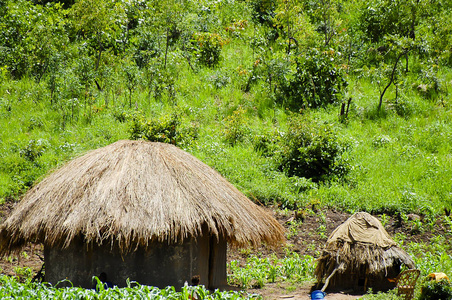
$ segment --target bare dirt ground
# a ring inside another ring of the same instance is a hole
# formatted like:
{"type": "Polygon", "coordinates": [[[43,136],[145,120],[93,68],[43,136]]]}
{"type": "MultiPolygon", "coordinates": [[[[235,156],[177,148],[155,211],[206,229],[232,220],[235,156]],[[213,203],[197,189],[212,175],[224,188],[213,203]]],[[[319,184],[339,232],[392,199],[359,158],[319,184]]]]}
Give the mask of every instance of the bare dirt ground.
{"type": "MultiPolygon", "coordinates": [[[[280,300],[288,299],[289,300],[306,300],[310,299],[310,295],[311,289],[315,282],[307,282],[302,285],[295,288],[279,283],[270,283],[266,284],[263,288],[259,289],[251,289],[247,291],[250,293],[261,294],[264,299],[275,300],[279,299],[280,300]],[[293,291],[289,291],[293,289],[293,291]]],[[[330,300],[336,300],[359,299],[363,294],[350,294],[347,292],[337,292],[333,293],[326,293],[325,299],[330,300]]]]}
{"type": "MultiPolygon", "coordinates": [[[[348,218],[350,214],[333,210],[312,210],[308,213],[296,216],[293,212],[287,212],[269,208],[268,210],[287,229],[287,247],[301,255],[311,255],[318,258],[328,236],[334,229],[348,218]]],[[[19,275],[16,268],[29,267],[35,275],[41,268],[43,263],[43,246],[32,244],[21,250],[20,253],[11,255],[0,260],[0,267],[1,273],[9,275],[19,275]]],[[[309,295],[315,282],[308,282],[298,285],[282,282],[275,283],[266,283],[263,288],[255,289],[248,289],[247,292],[262,295],[264,299],[310,299],[309,295]]],[[[428,231],[418,232],[407,222],[402,222],[396,217],[391,217],[385,222],[387,231],[391,236],[402,232],[406,237],[406,242],[428,242],[433,235],[444,233],[444,226],[438,223],[433,232],[428,231]]],[[[244,264],[248,255],[260,253],[264,256],[275,254],[279,257],[284,257],[286,249],[280,248],[275,250],[261,247],[257,249],[232,249],[228,251],[228,261],[237,260],[244,264]]],[[[326,299],[333,300],[358,299],[363,295],[355,295],[343,292],[327,293],[326,299]]],[[[15,204],[9,203],[0,206],[0,224],[7,217],[15,204]]],[[[415,219],[420,216],[410,216],[415,219]]]]}

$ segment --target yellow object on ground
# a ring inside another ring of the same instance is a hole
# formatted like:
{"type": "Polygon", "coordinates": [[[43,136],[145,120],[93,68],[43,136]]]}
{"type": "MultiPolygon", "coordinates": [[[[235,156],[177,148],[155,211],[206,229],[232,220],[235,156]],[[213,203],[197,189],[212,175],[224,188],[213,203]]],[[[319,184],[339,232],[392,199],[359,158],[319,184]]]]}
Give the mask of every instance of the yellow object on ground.
{"type": "Polygon", "coordinates": [[[446,280],[449,281],[449,280],[448,276],[444,273],[440,272],[436,273],[431,273],[426,277],[430,280],[436,280],[434,281],[438,282],[442,280],[446,280]]]}

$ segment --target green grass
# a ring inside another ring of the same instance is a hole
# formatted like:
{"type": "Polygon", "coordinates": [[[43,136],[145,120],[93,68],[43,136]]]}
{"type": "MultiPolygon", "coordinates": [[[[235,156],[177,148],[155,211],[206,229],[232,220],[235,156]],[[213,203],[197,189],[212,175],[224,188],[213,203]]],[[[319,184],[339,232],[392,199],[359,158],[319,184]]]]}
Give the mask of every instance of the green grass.
{"type": "MultiPolygon", "coordinates": [[[[336,106],[305,112],[318,120],[336,124],[338,134],[351,146],[346,156],[352,168],[345,181],[334,181],[321,184],[312,184],[307,181],[288,177],[277,168],[271,158],[261,156],[253,147],[254,136],[271,132],[284,133],[287,129],[287,116],[281,108],[266,105],[258,85],[251,94],[244,94],[231,83],[219,89],[205,84],[205,79],[217,71],[202,69],[200,73],[181,76],[177,104],[150,100],[145,90],[135,92],[135,99],[139,109],[150,119],[175,111],[180,112],[183,124],[196,124],[199,128],[199,138],[193,145],[185,148],[216,169],[232,182],[250,198],[263,203],[281,203],[290,207],[295,203],[301,206],[314,198],[320,199],[323,205],[351,211],[361,210],[393,213],[397,211],[437,214],[452,206],[452,196],[450,192],[449,175],[452,165],[450,157],[452,133],[451,115],[449,110],[423,100],[413,92],[410,96],[414,103],[428,107],[408,118],[399,117],[393,110],[388,110],[385,117],[370,120],[363,111],[377,104],[375,94],[367,93],[371,88],[361,78],[352,89],[359,96],[354,100],[348,123],[344,124],[338,122],[336,106]],[[229,145],[226,139],[228,117],[241,106],[246,113],[241,117],[242,137],[234,146],[229,145]]],[[[43,88],[28,79],[15,82],[4,82],[0,89],[0,123],[3,130],[0,134],[1,159],[0,168],[0,198],[16,199],[34,182],[50,170],[81,153],[129,137],[129,123],[116,120],[115,113],[122,111],[135,111],[122,106],[124,94],[116,99],[116,104],[96,110],[85,111],[83,107],[76,118],[65,119],[64,112],[57,107],[52,107],[43,88]],[[40,141],[45,147],[41,155],[32,163],[20,154],[31,141],[40,141]]],[[[105,94],[99,94],[95,100],[99,108],[104,102],[105,94]]]]}

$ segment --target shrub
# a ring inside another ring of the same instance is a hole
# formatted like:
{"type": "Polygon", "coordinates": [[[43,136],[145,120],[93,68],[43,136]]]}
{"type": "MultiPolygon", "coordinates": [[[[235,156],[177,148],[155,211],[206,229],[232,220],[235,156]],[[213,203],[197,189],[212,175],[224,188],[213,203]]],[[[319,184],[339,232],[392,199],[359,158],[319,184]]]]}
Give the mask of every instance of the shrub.
{"type": "Polygon", "coordinates": [[[227,41],[218,34],[214,33],[206,32],[198,32],[193,35],[192,45],[194,45],[196,57],[198,62],[203,65],[207,66],[211,68],[219,64],[220,60],[221,50],[227,41]]]}
{"type": "Polygon", "coordinates": [[[260,153],[261,154],[265,157],[269,157],[274,155],[273,154],[278,150],[278,145],[281,141],[281,135],[278,131],[274,130],[276,131],[263,132],[259,134],[256,134],[253,139],[253,147],[255,151],[260,153]]]}
{"type": "Polygon", "coordinates": [[[443,280],[439,282],[434,281],[430,281],[423,285],[420,297],[418,298],[421,300],[441,300],[452,299],[452,285],[448,282],[445,280],[443,280]]]}
{"type": "Polygon", "coordinates": [[[406,15],[408,11],[400,1],[376,0],[372,0],[364,7],[360,13],[358,26],[359,26],[369,40],[375,43],[380,41],[388,34],[396,34],[405,33],[407,28],[410,28],[410,18],[406,15]]]}
{"type": "Polygon", "coordinates": [[[152,59],[160,55],[160,50],[158,46],[158,41],[152,32],[146,31],[144,30],[140,30],[137,37],[138,40],[134,55],[134,59],[137,66],[141,68],[145,67],[150,63],[152,59]]]}
{"type": "Polygon", "coordinates": [[[328,124],[319,124],[312,120],[299,117],[292,117],[289,121],[289,127],[288,131],[282,140],[279,168],[287,173],[288,176],[296,176],[310,178],[315,182],[322,181],[336,177],[343,177],[349,172],[349,164],[342,156],[347,149],[346,143],[340,140],[332,125],[328,124]]]}
{"type": "Polygon", "coordinates": [[[224,87],[230,83],[231,82],[231,78],[226,74],[224,74],[224,71],[218,70],[219,71],[214,71],[213,73],[206,77],[206,81],[209,82],[212,87],[216,89],[220,89],[224,87]]]}
{"type": "Polygon", "coordinates": [[[281,95],[289,108],[293,109],[297,109],[309,107],[315,108],[324,106],[328,104],[336,103],[340,102],[344,90],[348,83],[345,78],[345,74],[341,68],[334,63],[338,53],[333,50],[325,51],[320,51],[316,49],[311,49],[305,53],[296,57],[295,61],[296,65],[296,70],[291,79],[287,82],[281,82],[281,95]]]}
{"type": "Polygon", "coordinates": [[[30,161],[34,161],[43,154],[45,149],[46,149],[46,141],[40,139],[38,140],[33,140],[33,139],[29,141],[28,145],[23,148],[19,150],[20,155],[26,159],[30,161]]]}
{"type": "Polygon", "coordinates": [[[163,116],[159,118],[148,120],[141,115],[136,113],[130,116],[131,123],[129,131],[131,139],[143,139],[155,142],[170,143],[176,145],[187,143],[197,138],[197,126],[193,126],[185,128],[182,127],[179,115],[175,114],[175,113],[163,116]]]}
{"type": "Polygon", "coordinates": [[[407,99],[402,99],[404,98],[400,99],[396,102],[394,104],[394,108],[397,114],[398,115],[404,118],[409,118],[413,113],[415,109],[413,104],[407,99]]]}
{"type": "Polygon", "coordinates": [[[275,14],[276,7],[277,9],[277,4],[275,0],[251,0],[250,5],[252,9],[252,17],[254,21],[267,26],[272,27],[274,22],[273,23],[273,19],[276,13],[275,14]]]}
{"type": "Polygon", "coordinates": [[[240,106],[233,112],[233,114],[224,119],[225,122],[224,137],[229,144],[234,145],[238,142],[243,142],[249,130],[246,124],[247,120],[246,115],[246,110],[240,106]]]}

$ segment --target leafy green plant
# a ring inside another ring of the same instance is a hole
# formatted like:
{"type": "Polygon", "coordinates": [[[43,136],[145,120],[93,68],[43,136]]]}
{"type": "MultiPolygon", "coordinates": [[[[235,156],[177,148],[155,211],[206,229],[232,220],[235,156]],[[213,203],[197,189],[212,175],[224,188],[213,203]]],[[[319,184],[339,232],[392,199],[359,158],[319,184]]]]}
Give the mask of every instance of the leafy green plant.
{"type": "Polygon", "coordinates": [[[294,220],[289,223],[289,227],[287,231],[286,232],[286,237],[287,239],[291,239],[292,237],[297,236],[299,232],[299,228],[302,223],[303,222],[301,222],[294,220]]]}
{"type": "Polygon", "coordinates": [[[394,103],[394,107],[397,114],[398,115],[402,117],[407,118],[413,115],[413,113],[415,110],[413,103],[407,99],[401,98],[403,99],[399,99],[394,103]]]}
{"type": "Polygon", "coordinates": [[[344,72],[338,65],[337,59],[340,54],[333,50],[323,51],[313,48],[299,55],[295,58],[296,70],[288,83],[282,82],[280,84],[281,93],[280,97],[283,105],[296,110],[309,107],[313,108],[325,106],[334,103],[340,103],[345,89],[348,84],[344,72]]]}
{"type": "Polygon", "coordinates": [[[317,0],[313,1],[310,1],[305,4],[305,8],[312,19],[316,26],[316,31],[320,33],[323,37],[323,41],[325,48],[332,44],[333,39],[338,33],[339,26],[342,25],[342,21],[339,16],[339,10],[341,9],[341,5],[339,1],[331,0],[317,0]]]}
{"type": "Polygon", "coordinates": [[[33,276],[33,271],[31,268],[27,267],[15,267],[14,270],[15,273],[18,277],[21,283],[22,282],[26,282],[31,280],[33,276]]]}
{"type": "Polygon", "coordinates": [[[218,65],[220,61],[221,56],[221,49],[228,41],[216,33],[204,32],[198,32],[193,35],[192,43],[194,48],[195,55],[199,63],[208,67],[212,68],[218,65]]]}
{"type": "Polygon", "coordinates": [[[423,233],[425,230],[424,225],[421,220],[417,219],[410,221],[411,225],[411,232],[414,234],[423,233]]]}
{"type": "Polygon", "coordinates": [[[248,132],[248,128],[246,125],[247,119],[246,114],[246,110],[240,105],[231,115],[225,118],[225,124],[224,135],[225,139],[229,144],[234,145],[239,142],[243,142],[248,132]]]}
{"type": "Polygon", "coordinates": [[[126,86],[129,92],[129,108],[132,108],[132,98],[133,92],[137,89],[141,75],[139,68],[135,65],[129,62],[130,63],[124,64],[122,69],[125,80],[126,86]]]}
{"type": "Polygon", "coordinates": [[[369,288],[366,293],[362,298],[362,299],[369,300],[399,300],[403,299],[402,297],[397,295],[396,293],[396,289],[391,290],[387,292],[382,292],[374,293],[374,291],[370,288],[369,288]]]}
{"type": "Polygon", "coordinates": [[[137,45],[135,50],[134,59],[137,66],[141,68],[146,68],[152,61],[152,60],[160,55],[161,49],[159,49],[158,38],[155,33],[140,27],[137,31],[138,33],[136,37],[137,41],[137,45]]]}
{"type": "Polygon", "coordinates": [[[318,229],[319,234],[321,239],[326,241],[328,238],[327,234],[326,233],[326,226],[324,225],[320,225],[318,229]]]}
{"type": "Polygon", "coordinates": [[[30,161],[34,161],[43,154],[46,148],[46,141],[42,140],[43,139],[35,140],[31,139],[25,147],[19,150],[20,155],[30,161]]]}
{"type": "Polygon", "coordinates": [[[279,163],[280,169],[287,173],[288,176],[296,176],[310,178],[315,182],[326,180],[333,177],[344,178],[349,169],[348,162],[341,157],[347,149],[347,145],[339,139],[332,125],[328,124],[319,124],[309,118],[305,119],[302,116],[298,117],[293,117],[289,123],[289,129],[282,141],[279,163]]]}
{"type": "Polygon", "coordinates": [[[262,154],[263,156],[268,157],[272,156],[275,152],[279,146],[282,137],[281,133],[276,130],[275,131],[263,132],[259,134],[255,134],[253,138],[253,144],[255,151],[256,151],[262,154]]]}
{"type": "Polygon", "coordinates": [[[272,27],[273,25],[273,17],[275,16],[276,4],[277,0],[251,0],[250,5],[252,9],[252,14],[253,20],[261,24],[268,25],[266,26],[272,27]]]}
{"type": "Polygon", "coordinates": [[[218,70],[214,72],[210,75],[210,76],[206,78],[208,82],[210,82],[213,87],[217,89],[220,89],[226,86],[231,82],[231,78],[226,74],[225,75],[223,70],[218,70]]]}
{"type": "Polygon", "coordinates": [[[54,54],[60,52],[68,42],[68,34],[65,30],[64,11],[59,3],[55,3],[48,5],[35,5],[30,1],[7,1],[7,3],[1,4],[2,10],[0,17],[0,28],[2,28],[0,35],[0,66],[5,67],[13,78],[19,79],[28,76],[32,76],[39,82],[48,69],[49,58],[54,54]]]}
{"type": "Polygon", "coordinates": [[[285,257],[279,259],[274,255],[270,258],[264,258],[254,255],[248,257],[245,265],[241,266],[238,261],[232,260],[228,267],[230,271],[228,278],[229,283],[232,284],[238,285],[243,288],[252,287],[263,287],[268,282],[274,282],[287,279],[294,282],[301,282],[312,278],[314,269],[314,258],[311,256],[300,256],[296,253],[289,251],[285,257]]]}
{"type": "Polygon", "coordinates": [[[155,142],[170,143],[176,145],[180,145],[185,143],[189,143],[197,138],[197,126],[193,125],[189,127],[183,128],[181,125],[180,117],[176,113],[165,115],[161,117],[148,120],[139,113],[133,113],[130,117],[130,126],[129,131],[131,139],[144,139],[155,142]]]}
{"type": "Polygon", "coordinates": [[[386,228],[386,226],[388,223],[390,219],[391,218],[387,215],[385,214],[381,214],[383,215],[380,215],[380,220],[384,228],[385,226],[386,228]]]}
{"type": "Polygon", "coordinates": [[[154,299],[158,300],[162,299],[190,299],[189,295],[197,294],[200,299],[212,300],[217,299],[261,299],[260,295],[255,295],[242,292],[223,292],[218,290],[212,291],[207,290],[204,286],[183,286],[180,292],[176,292],[174,287],[171,286],[163,289],[159,289],[151,286],[141,285],[139,283],[128,281],[127,287],[121,288],[116,287],[105,289],[103,284],[97,279],[99,288],[97,290],[74,287],[64,288],[58,288],[49,284],[35,283],[28,279],[21,283],[18,277],[12,276],[0,275],[0,297],[4,299],[84,299],[88,300],[95,299],[154,299]]]}
{"type": "Polygon", "coordinates": [[[419,298],[421,300],[430,300],[451,299],[452,297],[452,286],[447,280],[443,280],[438,282],[434,281],[429,281],[425,283],[422,287],[421,294],[419,298]]]}

